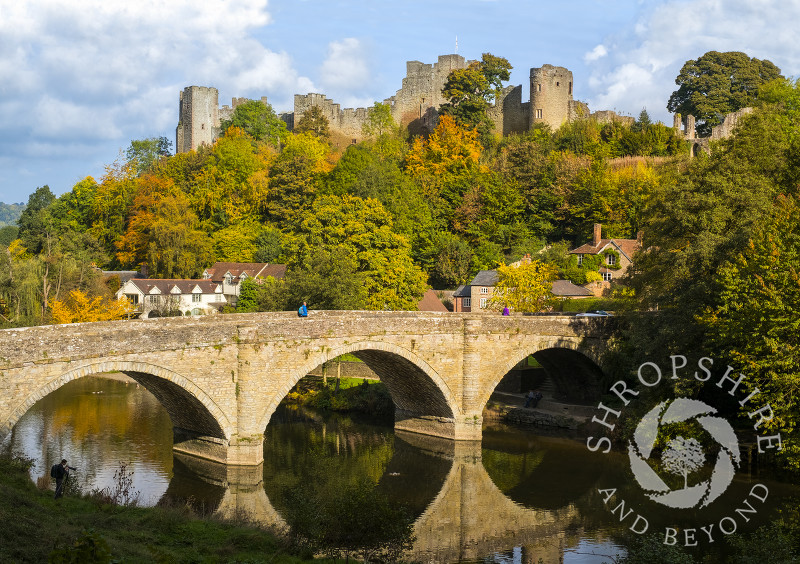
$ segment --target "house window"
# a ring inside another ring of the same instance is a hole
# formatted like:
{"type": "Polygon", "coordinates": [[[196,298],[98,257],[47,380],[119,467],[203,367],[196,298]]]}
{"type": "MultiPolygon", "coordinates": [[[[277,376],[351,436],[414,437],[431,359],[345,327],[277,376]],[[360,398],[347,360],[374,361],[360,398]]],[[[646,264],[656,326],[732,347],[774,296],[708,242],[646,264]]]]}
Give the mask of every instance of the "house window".
{"type": "Polygon", "coordinates": [[[536,112],[536,118],[542,119],[543,110],[541,109],[537,109],[536,112]]]}
{"type": "Polygon", "coordinates": [[[160,296],[158,295],[149,295],[147,296],[148,300],[149,305],[158,305],[160,296]]]}
{"type": "Polygon", "coordinates": [[[487,298],[481,298],[480,301],[480,307],[481,309],[485,309],[487,304],[487,298]]]}
{"type": "Polygon", "coordinates": [[[202,294],[198,293],[193,293],[192,296],[192,301],[193,303],[197,303],[201,302],[202,294]]]}
{"type": "Polygon", "coordinates": [[[603,281],[610,282],[612,279],[612,273],[610,272],[604,272],[603,274],[602,272],[603,281]]]}
{"type": "Polygon", "coordinates": [[[480,293],[483,294],[488,294],[488,287],[481,287],[480,293]]]}
{"type": "Polygon", "coordinates": [[[139,295],[137,294],[125,294],[125,296],[132,305],[138,305],[139,301],[139,295]]]}
{"type": "Polygon", "coordinates": [[[607,256],[606,254],[606,264],[609,265],[614,265],[616,261],[616,256],[612,254],[608,254],[607,256]]]}
{"type": "Polygon", "coordinates": [[[582,266],[583,256],[583,254],[579,254],[577,257],[577,264],[578,266],[582,266]]]}
{"type": "Polygon", "coordinates": [[[463,302],[462,303],[463,307],[471,307],[471,298],[463,298],[463,302]]]}

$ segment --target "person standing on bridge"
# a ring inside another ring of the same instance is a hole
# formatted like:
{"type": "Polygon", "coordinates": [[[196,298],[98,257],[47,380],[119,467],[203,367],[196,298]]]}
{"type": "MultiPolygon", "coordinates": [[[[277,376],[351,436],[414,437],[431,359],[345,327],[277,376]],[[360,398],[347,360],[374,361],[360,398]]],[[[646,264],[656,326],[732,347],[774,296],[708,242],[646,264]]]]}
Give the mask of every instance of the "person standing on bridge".
{"type": "Polygon", "coordinates": [[[306,303],[305,300],[298,310],[298,316],[301,317],[306,317],[308,316],[308,312],[306,303]]]}
{"type": "Polygon", "coordinates": [[[504,307],[502,313],[503,316],[510,316],[510,311],[507,305],[505,306],[504,307]]]}

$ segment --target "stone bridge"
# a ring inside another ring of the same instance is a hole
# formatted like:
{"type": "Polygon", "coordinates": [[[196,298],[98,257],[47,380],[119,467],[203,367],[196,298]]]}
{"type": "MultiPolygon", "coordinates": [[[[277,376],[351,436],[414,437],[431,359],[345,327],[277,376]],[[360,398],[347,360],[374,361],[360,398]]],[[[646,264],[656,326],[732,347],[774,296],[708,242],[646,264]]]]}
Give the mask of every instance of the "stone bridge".
{"type": "Polygon", "coordinates": [[[556,378],[596,379],[600,357],[608,337],[607,319],[560,316],[512,316],[410,312],[329,312],[314,312],[306,319],[287,312],[107,322],[0,330],[0,439],[6,436],[22,415],[38,400],[72,380],[98,373],[114,371],[124,372],[150,391],[165,406],[174,426],[174,450],[232,465],[259,465],[263,460],[263,433],[279,403],[300,379],[322,363],[349,352],[365,362],[384,381],[396,406],[395,429],[457,440],[481,440],[482,411],[497,384],[514,366],[531,354],[556,378]]]}

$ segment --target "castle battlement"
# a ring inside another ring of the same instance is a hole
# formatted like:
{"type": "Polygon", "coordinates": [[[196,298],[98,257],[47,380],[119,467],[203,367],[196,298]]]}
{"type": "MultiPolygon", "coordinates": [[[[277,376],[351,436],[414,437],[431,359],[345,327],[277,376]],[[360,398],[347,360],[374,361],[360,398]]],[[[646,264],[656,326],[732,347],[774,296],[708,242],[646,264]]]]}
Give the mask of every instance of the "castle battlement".
{"type": "MultiPolygon", "coordinates": [[[[530,69],[530,100],[522,101],[522,85],[504,87],[488,112],[497,133],[503,135],[527,131],[538,123],[548,124],[553,130],[568,122],[593,117],[599,121],[634,120],[609,111],[590,114],[587,104],[573,99],[573,75],[567,68],[546,64],[541,67],[530,69]]],[[[439,55],[436,63],[429,64],[418,61],[407,61],[405,77],[399,90],[392,96],[382,102],[390,106],[393,119],[414,134],[430,133],[438,124],[438,108],[447,101],[441,94],[449,74],[453,71],[466,68],[472,62],[457,54],[439,55]]],[[[183,152],[195,149],[202,143],[212,144],[219,132],[220,120],[229,119],[236,107],[247,99],[233,97],[231,106],[217,107],[217,88],[191,86],[185,89],[181,95],[176,151],[183,152]]],[[[344,108],[321,93],[295,94],[293,111],[279,115],[290,129],[313,106],[319,107],[329,123],[332,142],[340,148],[363,139],[362,127],[368,118],[369,108],[344,108]]],[[[262,102],[267,103],[266,97],[261,97],[262,102]]]]}

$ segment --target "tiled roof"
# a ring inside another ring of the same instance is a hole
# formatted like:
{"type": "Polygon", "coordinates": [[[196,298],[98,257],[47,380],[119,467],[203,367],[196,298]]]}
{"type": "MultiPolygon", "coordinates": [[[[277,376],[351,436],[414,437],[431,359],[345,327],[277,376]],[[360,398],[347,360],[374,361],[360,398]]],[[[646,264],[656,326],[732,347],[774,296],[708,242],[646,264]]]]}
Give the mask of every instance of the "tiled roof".
{"type": "Polygon", "coordinates": [[[286,271],[286,265],[280,264],[257,263],[218,262],[206,269],[204,274],[210,279],[221,283],[226,273],[230,273],[234,278],[238,278],[244,272],[247,277],[254,278],[260,276],[265,278],[271,276],[277,279],[283,278],[286,271]]]}
{"type": "Polygon", "coordinates": [[[567,280],[555,280],[552,284],[552,293],[556,296],[562,297],[577,296],[590,296],[594,294],[584,287],[578,286],[567,280]]]}
{"type": "Polygon", "coordinates": [[[492,287],[496,285],[498,280],[498,275],[496,270],[482,270],[477,273],[475,277],[470,284],[472,286],[481,286],[492,287]]]}
{"type": "Polygon", "coordinates": [[[628,259],[632,261],[633,255],[640,247],[640,242],[636,239],[601,239],[598,245],[586,244],[570,251],[570,254],[600,254],[604,249],[610,245],[624,254],[628,259]]]}
{"type": "Polygon", "coordinates": [[[150,294],[153,289],[157,288],[162,295],[172,294],[173,288],[177,287],[181,294],[191,294],[195,287],[199,287],[203,294],[215,294],[220,285],[212,280],[178,279],[131,279],[130,282],[145,294],[150,294]]]}
{"type": "Polygon", "coordinates": [[[428,289],[421,300],[418,304],[418,311],[444,312],[448,312],[448,310],[440,300],[436,292],[432,289],[428,289]]]}
{"type": "Polygon", "coordinates": [[[462,297],[471,297],[471,288],[468,284],[467,286],[461,285],[453,292],[453,298],[462,297]]]}

